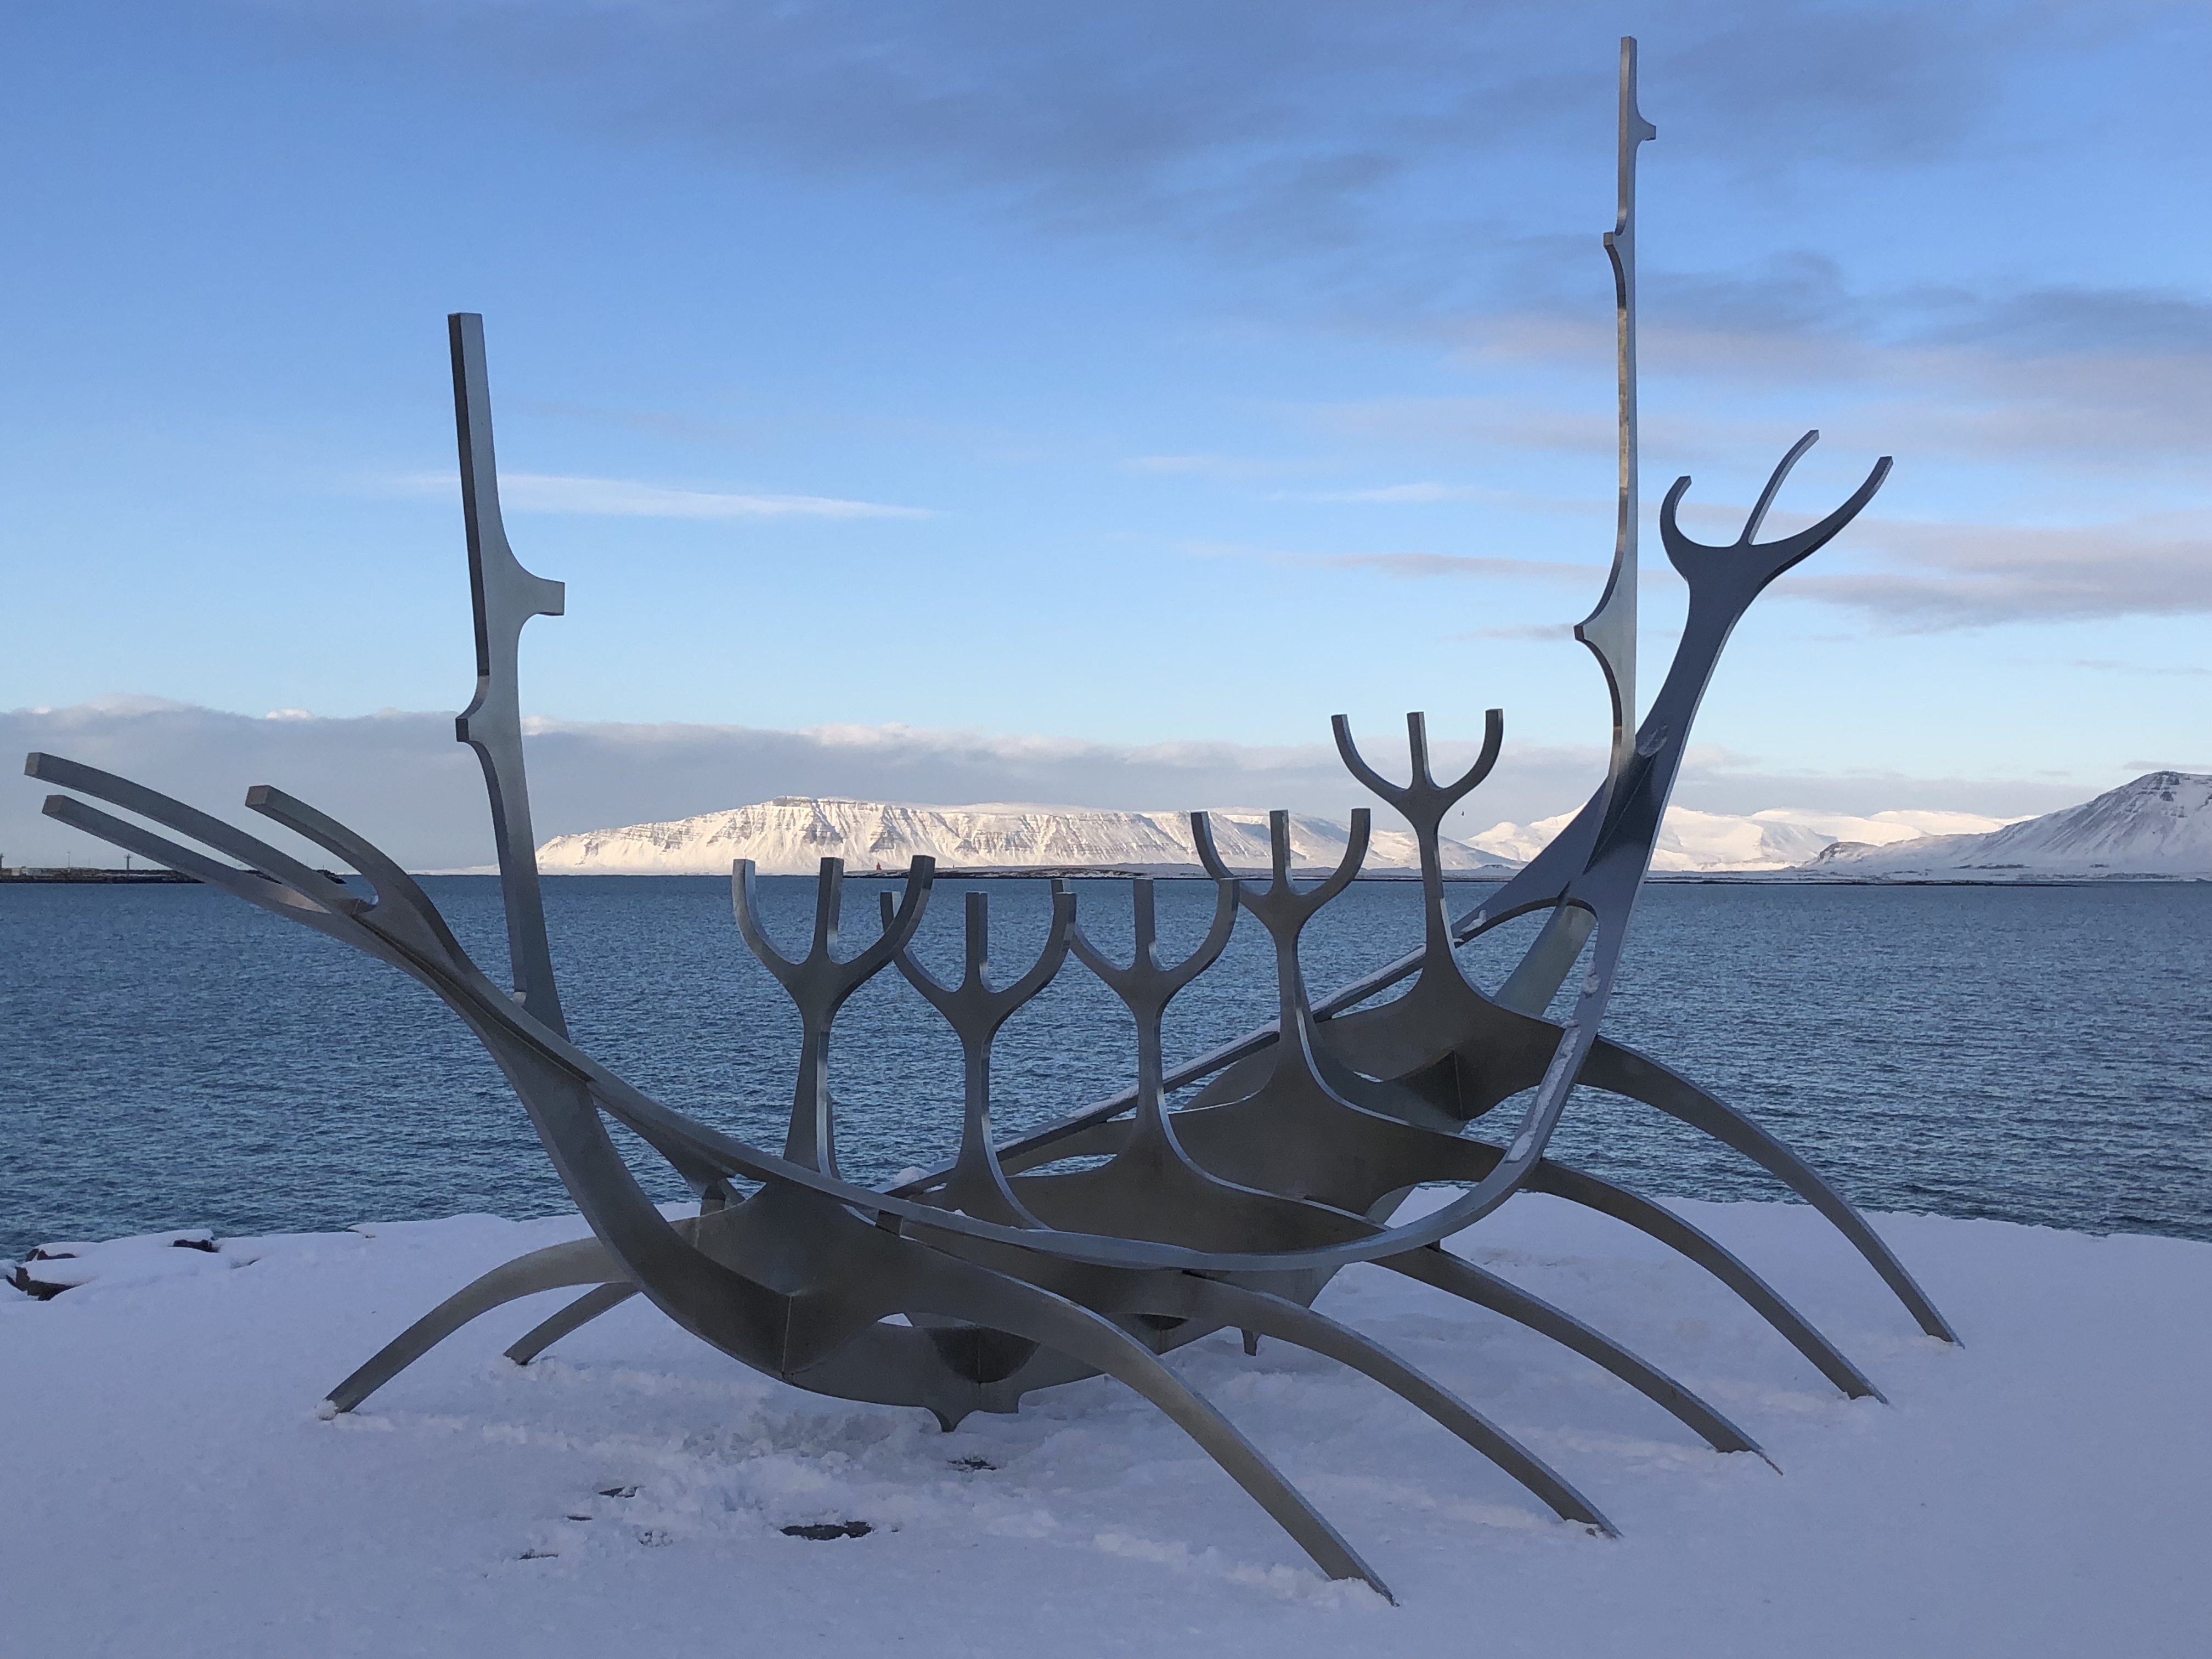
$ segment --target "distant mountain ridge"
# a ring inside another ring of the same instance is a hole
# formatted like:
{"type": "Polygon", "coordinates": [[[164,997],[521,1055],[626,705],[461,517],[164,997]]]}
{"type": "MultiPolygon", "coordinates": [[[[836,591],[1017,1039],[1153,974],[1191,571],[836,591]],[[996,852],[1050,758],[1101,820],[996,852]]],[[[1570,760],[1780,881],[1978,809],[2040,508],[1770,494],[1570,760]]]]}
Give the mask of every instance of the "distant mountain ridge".
{"type": "MultiPolygon", "coordinates": [[[[931,855],[947,871],[1091,870],[1179,873],[1200,869],[1186,814],[994,804],[954,807],[871,802],[831,798],[782,797],[766,802],[673,822],[641,824],[555,837],[538,849],[539,868],[548,873],[650,874],[727,874],[733,859],[750,859],[763,874],[813,874],[823,857],[842,856],[849,871],[903,870],[915,855],[931,855]]],[[[1234,809],[1212,813],[1213,834],[1221,856],[1234,868],[1264,869],[1270,862],[1267,813],[1234,809]]],[[[1334,868],[1348,843],[1346,826],[1323,817],[1294,813],[1291,821],[1293,865],[1302,872],[1334,868]]],[[[1364,868],[1370,871],[1416,870],[1419,853],[1409,832],[1377,828],[1364,868]]],[[[1447,872],[1503,877],[1519,865],[1447,838],[1441,847],[1447,872]]]]}
{"type": "MultiPolygon", "coordinates": [[[[1746,815],[1710,813],[1677,805],[1668,808],[1654,849],[1651,868],[1654,874],[1784,872],[1802,865],[1839,840],[1879,847],[1936,835],[1985,832],[2013,820],[1957,811],[1921,810],[1892,811],[1862,816],[1807,809],[1772,808],[1746,815]]],[[[1502,823],[1467,839],[1482,852],[1524,861],[1534,857],[1574,816],[1563,814],[1528,824],[1502,823]]]]}
{"type": "MultiPolygon", "coordinates": [[[[1999,881],[2037,878],[2212,878],[2212,776],[2162,770],[2056,813],[2016,821],[1935,811],[1887,811],[1865,817],[1788,808],[1735,816],[1671,807],[1653,854],[1656,877],[1739,876],[1754,879],[1999,881]]],[[[763,874],[813,874],[823,856],[842,856],[854,872],[902,871],[915,855],[933,856],[946,872],[1125,872],[1172,875],[1199,871],[1186,813],[1003,804],[945,806],[789,796],[724,811],[554,837],[539,849],[539,867],[548,874],[726,874],[734,859],[750,859],[763,874]]],[[[1447,872],[1470,879],[1503,879],[1546,845],[1571,815],[1527,824],[1501,823],[1466,841],[1446,839],[1441,847],[1447,872]]],[[[1237,808],[1212,813],[1217,847],[1233,868],[1261,871],[1270,863],[1266,813],[1237,808]]],[[[1322,816],[1291,815],[1292,864],[1303,874],[1334,869],[1348,843],[1346,826],[1322,816]]],[[[1418,868],[1417,848],[1408,832],[1377,827],[1364,869],[1372,873],[1409,873],[1418,868]]]]}
{"type": "Polygon", "coordinates": [[[1998,880],[2039,877],[2104,878],[2148,877],[2212,879],[2212,775],[2164,770],[2146,775],[2087,802],[1983,834],[1930,836],[1885,847],[1840,842],[1826,848],[1802,868],[1833,878],[1998,880]]]}

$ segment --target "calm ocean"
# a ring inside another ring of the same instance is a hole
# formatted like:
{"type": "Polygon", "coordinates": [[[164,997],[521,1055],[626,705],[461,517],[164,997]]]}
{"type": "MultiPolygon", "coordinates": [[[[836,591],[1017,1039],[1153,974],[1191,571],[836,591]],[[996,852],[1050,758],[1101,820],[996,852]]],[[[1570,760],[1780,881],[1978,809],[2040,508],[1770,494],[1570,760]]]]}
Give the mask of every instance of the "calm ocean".
{"type": "MultiPolygon", "coordinates": [[[[1657,884],[1644,894],[1607,1031],[1682,1070],[1782,1136],[1861,1206],[2212,1238],[2212,884],[2027,888],[1919,888],[1657,884]]],[[[571,1208],[496,1070],[428,992],[342,947],[201,887],[0,886],[0,1255],[45,1242],[198,1225],[228,1235],[486,1211],[518,1218],[571,1208]]],[[[779,1150],[796,1039],[781,991],[750,958],[731,921],[727,882],[705,878],[552,878],[546,896],[565,1000],[578,1041],[651,1094],[779,1150]]],[[[834,1072],[847,1172],[870,1181],[943,1157],[957,1136],[958,1051],[931,1009],[892,974],[865,988],[840,1020],[834,1072]]],[[[996,1089],[1002,1128],[1018,1130],[1122,1087],[1131,1064],[1126,1017],[1073,963],[1001,1036],[996,1089]]],[[[1780,1190],[1742,1161],[1633,1103],[1586,1091],[1570,1110],[1554,1152],[1655,1194],[1776,1198],[1780,1190]]],[[[1308,978],[1318,994],[1401,953],[1417,937],[1415,884],[1358,883],[1309,933],[1308,978]]],[[[1272,975],[1249,917],[1226,958],[1176,1006],[1170,1057],[1246,1030],[1271,1012],[1272,975]]],[[[1048,899],[1042,882],[990,881],[999,978],[1019,973],[1041,939],[1048,899]]],[[[426,884],[495,978],[504,955],[495,881],[442,877],[426,884]]],[[[1203,930],[1211,888],[1170,882],[1160,890],[1164,950],[1187,949],[1203,930]]],[[[772,925],[794,951],[805,942],[813,882],[777,878],[763,884],[772,925]]],[[[1127,939],[1125,884],[1082,882],[1080,915],[1103,945],[1127,939]]],[[[967,883],[945,882],[933,902],[923,952],[948,976],[967,883]]],[[[1488,938],[1466,957],[1478,981],[1494,985],[1533,922],[1488,938]]],[[[874,936],[876,881],[848,888],[848,939],[874,936]]],[[[658,1170],[655,1191],[683,1195],[658,1170]]]]}

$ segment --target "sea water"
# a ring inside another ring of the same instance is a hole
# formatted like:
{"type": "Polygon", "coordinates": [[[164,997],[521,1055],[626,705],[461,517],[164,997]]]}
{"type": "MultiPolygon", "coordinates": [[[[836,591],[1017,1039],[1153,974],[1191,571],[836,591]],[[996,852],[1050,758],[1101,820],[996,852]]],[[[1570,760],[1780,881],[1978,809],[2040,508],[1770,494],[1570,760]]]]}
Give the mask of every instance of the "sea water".
{"type": "MultiPolygon", "coordinates": [[[[1642,896],[1606,1030],[1684,1073],[1781,1137],[1860,1206],[2212,1238],[2212,883],[1998,888],[1655,884],[1642,896]]],[[[0,1255],[43,1243],[198,1225],[230,1235],[485,1211],[518,1218],[571,1207],[498,1071],[430,993],[354,951],[201,886],[0,887],[0,1255]]],[[[563,878],[544,884],[562,997],[576,1041],[649,1094],[772,1150],[781,1150],[798,1044],[790,1005],[737,935],[726,881],[704,878],[563,878]]],[[[891,969],[857,993],[837,1024],[832,1066],[845,1172],[872,1183],[946,1157],[959,1135],[959,1049],[934,1012],[891,969]]],[[[1104,988],[1074,962],[1003,1030],[996,1051],[994,1116],[1002,1134],[1018,1132],[1125,1088],[1133,1073],[1132,1026],[1104,988]]],[[[1781,1188],[1743,1159],[1633,1102],[1579,1091],[1552,1152],[1648,1193],[1719,1199],[1781,1197],[1781,1188]]],[[[1395,958],[1419,941],[1418,884],[1358,882],[1311,925],[1304,962],[1316,995],[1395,958]]],[[[988,894],[998,982],[1024,971],[1042,943],[1050,897],[1042,881],[945,881],[937,888],[917,954],[943,978],[957,976],[966,890],[988,894]]],[[[1272,1017],[1276,994],[1272,956],[1249,916],[1225,955],[1171,1010],[1169,1055],[1188,1056],[1272,1017]]],[[[497,882],[446,877],[424,883],[488,973],[505,971],[497,882]]],[[[1160,884],[1162,954],[1176,960],[1202,937],[1215,897],[1208,883],[1160,884]]],[[[1126,883],[1078,882],[1079,915],[1102,948],[1127,959],[1130,908],[1126,883]]],[[[769,929],[795,954],[809,941],[815,882],[767,878],[759,885],[769,929]]],[[[1494,988],[1534,929],[1524,920],[1462,953],[1473,978],[1494,988]]],[[[845,954],[875,937],[880,881],[853,880],[845,891],[845,954]]],[[[684,1196],[647,1149],[620,1137],[656,1197],[684,1196]]],[[[1492,890],[1456,886],[1455,911],[1492,890]]]]}

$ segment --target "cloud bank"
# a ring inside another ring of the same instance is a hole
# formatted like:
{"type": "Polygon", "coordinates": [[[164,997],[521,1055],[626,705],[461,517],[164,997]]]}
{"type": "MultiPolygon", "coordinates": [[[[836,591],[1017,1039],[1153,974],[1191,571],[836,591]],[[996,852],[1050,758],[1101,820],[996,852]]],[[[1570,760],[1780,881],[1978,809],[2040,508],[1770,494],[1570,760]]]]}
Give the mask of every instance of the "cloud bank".
{"type": "Polygon", "coordinates": [[[2199,615],[2212,611],[2212,529],[2203,514],[2168,514],[2100,526],[2063,528],[1869,521],[1863,534],[1891,568],[1881,571],[1832,574],[1795,573],[1784,577],[1777,592],[1850,607],[1891,627],[1917,633],[2015,622],[2053,622],[2154,615],[2199,615]]]}
{"type": "MultiPolygon", "coordinates": [[[[786,732],[684,724],[631,725],[532,720],[526,750],[539,837],[646,822],[676,820],[792,793],[946,805],[1008,801],[1134,810],[1279,806],[1338,817],[1366,799],[1326,744],[1269,748],[1208,743],[1118,745],[1047,737],[847,726],[786,732]]],[[[481,866],[493,858],[475,757],[453,740],[451,714],[391,711],[356,718],[325,718],[288,709],[259,718],[146,698],[115,698],[76,708],[0,712],[0,755],[41,750],[122,774],[281,842],[267,824],[236,805],[252,784],[270,782],[339,817],[412,869],[481,866]]],[[[2071,804],[2088,793],[2077,785],[1776,775],[1742,765],[1718,750],[1692,750],[1679,798],[1698,810],[1741,813],[1784,805],[1834,813],[1928,809],[2014,816],[2071,804]]],[[[1508,744],[1499,767],[1447,832],[1468,835],[1500,820],[1534,821],[1578,805],[1602,774],[1601,750],[1508,744]]],[[[115,863],[111,849],[40,817],[41,785],[0,778],[0,855],[8,864],[115,863]]],[[[1440,774],[1469,763],[1477,744],[1438,740],[1434,762],[1440,774]]],[[[1398,733],[1359,733],[1387,774],[1398,733]]]]}

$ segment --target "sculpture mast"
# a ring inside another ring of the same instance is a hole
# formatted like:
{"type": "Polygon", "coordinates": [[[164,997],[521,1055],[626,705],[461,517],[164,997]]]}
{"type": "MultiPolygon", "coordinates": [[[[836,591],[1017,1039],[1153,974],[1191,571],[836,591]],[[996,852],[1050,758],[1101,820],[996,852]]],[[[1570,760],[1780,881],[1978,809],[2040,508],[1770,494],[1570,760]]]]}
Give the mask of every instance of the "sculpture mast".
{"type": "Polygon", "coordinates": [[[1615,276],[1619,483],[1615,552],[1607,586],[1597,605],[1574,631],[1595,656],[1607,678],[1613,707],[1614,731],[1608,781],[1617,785],[1635,745],[1637,666],[1638,495],[1637,404],[1635,215],[1636,164],[1638,144],[1656,137],[1656,129],[1641,115],[1637,99],[1637,40],[1623,37],[1620,55],[1617,170],[1618,201],[1616,228],[1603,238],[1615,276]]]}
{"type": "MultiPolygon", "coordinates": [[[[1575,627],[1575,635],[1595,655],[1607,682],[1613,712],[1613,733],[1607,774],[1599,800],[1614,796],[1635,753],[1637,715],[1638,482],[1636,330],[1635,195],[1638,145],[1657,136],[1637,106],[1637,40],[1623,37],[1620,68],[1616,226],[1603,239],[1615,276],[1619,481],[1615,552],[1606,588],[1592,613],[1575,627]]],[[[1556,909],[1496,995],[1501,1004],[1526,1014],[1541,1014],[1571,970],[1595,921],[1588,909],[1563,906],[1556,909]]]]}
{"type": "Polygon", "coordinates": [[[525,569],[508,546],[500,509],[482,317],[456,313],[448,317],[464,509],[471,580],[477,672],[476,696],[456,722],[457,738],[477,750],[484,774],[498,854],[515,998],[538,1023],[565,1036],[566,1028],[554,980],[537,866],[523,756],[519,691],[519,643],[523,626],[532,616],[563,614],[564,586],[525,569]]]}

